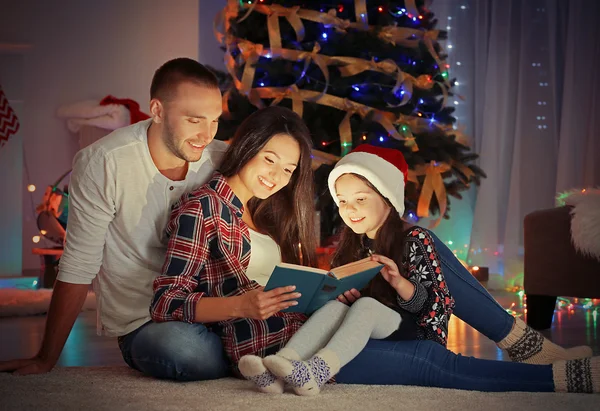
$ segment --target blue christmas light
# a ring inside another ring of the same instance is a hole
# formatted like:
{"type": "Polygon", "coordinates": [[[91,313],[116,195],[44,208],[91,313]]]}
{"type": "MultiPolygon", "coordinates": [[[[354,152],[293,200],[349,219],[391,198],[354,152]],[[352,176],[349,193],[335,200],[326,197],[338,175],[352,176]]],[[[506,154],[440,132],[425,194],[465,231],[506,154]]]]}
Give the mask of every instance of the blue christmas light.
{"type": "Polygon", "coordinates": [[[379,140],[380,142],[384,142],[385,141],[384,137],[380,136],[379,140]]]}
{"type": "Polygon", "coordinates": [[[424,102],[423,98],[422,100],[421,98],[419,101],[419,104],[423,104],[424,102]]]}
{"type": "Polygon", "coordinates": [[[328,36],[327,33],[322,33],[322,37],[323,39],[327,39],[328,36]]]}
{"type": "Polygon", "coordinates": [[[354,85],[352,86],[355,91],[360,91],[360,88],[358,86],[354,85]]]}
{"type": "Polygon", "coordinates": [[[264,87],[265,83],[264,85],[264,82],[261,82],[259,83],[261,87],[264,87]]]}

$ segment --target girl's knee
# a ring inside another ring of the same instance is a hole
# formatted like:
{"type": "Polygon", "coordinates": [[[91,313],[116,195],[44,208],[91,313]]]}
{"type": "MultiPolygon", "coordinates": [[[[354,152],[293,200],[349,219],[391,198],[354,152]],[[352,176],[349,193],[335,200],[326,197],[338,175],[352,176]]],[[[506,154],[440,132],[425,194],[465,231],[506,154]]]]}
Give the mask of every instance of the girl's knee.
{"type": "Polygon", "coordinates": [[[337,300],[331,300],[324,305],[322,309],[330,310],[332,311],[339,312],[343,312],[347,311],[350,307],[347,305],[337,300]]]}
{"type": "Polygon", "coordinates": [[[352,307],[358,307],[355,309],[371,309],[376,308],[382,306],[380,302],[375,299],[371,297],[361,297],[354,303],[352,307]]]}

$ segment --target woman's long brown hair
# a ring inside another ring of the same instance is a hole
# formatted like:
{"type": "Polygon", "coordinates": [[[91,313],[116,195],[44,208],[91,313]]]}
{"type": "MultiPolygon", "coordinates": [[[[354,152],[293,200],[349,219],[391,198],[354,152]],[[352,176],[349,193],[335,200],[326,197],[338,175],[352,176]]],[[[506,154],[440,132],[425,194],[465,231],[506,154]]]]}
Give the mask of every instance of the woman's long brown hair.
{"type": "MultiPolygon", "coordinates": [[[[397,264],[401,274],[406,277],[402,267],[405,234],[404,225],[398,213],[392,205],[368,180],[361,176],[352,173],[352,175],[362,180],[379,195],[382,197],[391,208],[389,215],[377,232],[373,244],[373,252],[392,259],[397,264]]],[[[340,266],[357,260],[364,257],[363,237],[367,234],[355,234],[350,227],[345,226],[342,232],[339,243],[334,254],[332,261],[332,267],[340,266]]],[[[397,293],[385,279],[379,273],[369,284],[364,290],[360,290],[362,295],[374,298],[384,304],[391,306],[395,306],[397,293]]]]}
{"type": "Polygon", "coordinates": [[[314,202],[312,161],[311,156],[312,141],[309,130],[301,118],[291,110],[276,105],[257,111],[244,120],[238,128],[223,159],[220,171],[225,177],[230,177],[238,173],[266,144],[274,136],[280,134],[289,135],[297,141],[301,151],[299,163],[286,187],[266,199],[253,198],[248,202],[247,207],[257,228],[272,237],[281,248],[283,262],[316,267],[317,263],[316,252],[316,237],[315,228],[316,216],[314,202]]]}

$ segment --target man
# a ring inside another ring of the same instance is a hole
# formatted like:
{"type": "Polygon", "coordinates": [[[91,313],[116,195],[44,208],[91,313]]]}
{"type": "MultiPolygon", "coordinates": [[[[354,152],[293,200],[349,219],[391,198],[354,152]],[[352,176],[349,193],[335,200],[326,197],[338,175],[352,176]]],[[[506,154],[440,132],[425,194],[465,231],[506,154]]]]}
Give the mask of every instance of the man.
{"type": "MultiPolygon", "coordinates": [[[[193,190],[207,181],[218,166],[227,145],[214,139],[222,110],[221,95],[216,77],[202,65],[192,59],[178,58],[167,62],[157,70],[153,78],[150,93],[151,118],[116,131],[76,154],[70,184],[70,213],[66,243],[48,314],[44,339],[39,353],[33,358],[0,362],[0,371],[14,371],[19,374],[32,374],[50,371],[58,360],[66,340],[85,300],[89,286],[92,281],[97,295],[98,325],[100,334],[117,337],[124,360],[129,366],[154,377],[181,380],[198,380],[218,378],[229,374],[219,337],[208,330],[203,324],[178,322],[153,323],[149,314],[153,281],[160,272],[164,263],[167,241],[165,230],[171,207],[183,193],[193,190]]],[[[280,310],[292,306],[283,293],[290,290],[279,289],[268,292],[258,291],[235,297],[226,297],[227,304],[217,303],[219,298],[202,298],[202,309],[218,311],[218,317],[256,317],[262,308],[277,305],[280,310]]]]}

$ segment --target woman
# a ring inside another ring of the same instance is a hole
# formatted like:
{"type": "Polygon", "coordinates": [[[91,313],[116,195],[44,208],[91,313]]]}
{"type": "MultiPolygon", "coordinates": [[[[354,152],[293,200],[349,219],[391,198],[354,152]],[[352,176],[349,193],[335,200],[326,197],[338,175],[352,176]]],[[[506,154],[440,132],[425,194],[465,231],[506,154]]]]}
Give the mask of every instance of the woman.
{"type": "MultiPolygon", "coordinates": [[[[154,281],[155,296],[151,306],[151,314],[154,321],[181,321],[209,323],[212,329],[221,337],[227,356],[235,368],[240,357],[247,354],[266,355],[275,353],[307,319],[303,314],[280,312],[281,307],[274,306],[249,318],[239,318],[245,315],[220,315],[235,297],[264,296],[260,282],[269,275],[276,264],[281,261],[314,266],[316,262],[314,224],[315,214],[312,199],[311,141],[309,131],[299,116],[287,108],[275,106],[254,113],[240,125],[224,158],[220,171],[215,173],[209,183],[183,197],[174,207],[167,230],[170,239],[163,274],[154,281]],[[221,298],[212,306],[202,306],[203,296],[221,298]]],[[[282,294],[282,303],[297,296],[293,294],[282,294]]]]}

